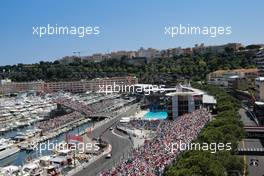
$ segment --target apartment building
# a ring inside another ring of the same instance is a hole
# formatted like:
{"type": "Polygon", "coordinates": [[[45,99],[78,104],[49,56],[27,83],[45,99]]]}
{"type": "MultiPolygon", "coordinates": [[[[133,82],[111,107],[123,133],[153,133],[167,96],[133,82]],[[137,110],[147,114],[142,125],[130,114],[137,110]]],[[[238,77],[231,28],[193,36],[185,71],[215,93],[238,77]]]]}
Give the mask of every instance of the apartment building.
{"type": "Polygon", "coordinates": [[[71,81],[67,82],[50,82],[44,83],[44,86],[43,91],[46,92],[50,93],[54,92],[63,91],[75,93],[78,93],[85,92],[85,90],[84,81],[71,81]]]}
{"type": "Polygon", "coordinates": [[[256,68],[252,68],[250,69],[242,69],[224,70],[218,70],[208,74],[207,77],[208,83],[211,84],[226,87],[228,87],[228,82],[230,82],[234,80],[235,79],[239,79],[241,80],[242,78],[248,81],[251,81],[251,79],[254,83],[254,79],[258,76],[258,71],[256,68]]]}
{"type": "Polygon", "coordinates": [[[72,81],[48,82],[41,81],[37,82],[7,82],[3,84],[0,85],[0,94],[6,94],[22,92],[30,91],[43,92],[51,93],[61,91],[63,91],[75,93],[82,93],[88,91],[90,91],[95,92],[100,90],[100,86],[113,85],[130,85],[137,84],[139,79],[133,76],[125,76],[123,77],[99,78],[98,78],[90,80],[72,81]]]}
{"type": "Polygon", "coordinates": [[[44,87],[44,83],[43,81],[29,82],[13,82],[9,81],[11,82],[5,82],[0,85],[0,94],[4,94],[15,93],[29,91],[36,91],[38,92],[43,91],[44,87]]]}
{"type": "Polygon", "coordinates": [[[180,47],[176,48],[172,48],[165,50],[161,50],[160,53],[160,57],[162,58],[166,58],[170,57],[168,58],[179,56],[183,54],[184,54],[184,50],[180,47]]]}
{"type": "Polygon", "coordinates": [[[160,52],[157,50],[152,48],[144,49],[142,46],[137,52],[137,56],[139,57],[152,58],[156,58],[160,57],[160,52]]]}
{"type": "Polygon", "coordinates": [[[264,77],[264,50],[261,51],[256,54],[256,55],[255,59],[258,70],[258,76],[263,77],[264,77]]]}
{"type": "Polygon", "coordinates": [[[205,54],[206,53],[222,53],[226,51],[226,49],[229,49],[231,51],[238,51],[240,47],[242,47],[244,46],[240,43],[230,43],[222,45],[209,46],[205,46],[203,43],[200,45],[196,44],[194,48],[193,49],[194,52],[197,53],[205,54]]]}
{"type": "Polygon", "coordinates": [[[256,77],[256,83],[255,81],[256,88],[255,86],[256,90],[256,99],[259,101],[264,101],[264,77],[258,77],[257,79],[256,77]]]}

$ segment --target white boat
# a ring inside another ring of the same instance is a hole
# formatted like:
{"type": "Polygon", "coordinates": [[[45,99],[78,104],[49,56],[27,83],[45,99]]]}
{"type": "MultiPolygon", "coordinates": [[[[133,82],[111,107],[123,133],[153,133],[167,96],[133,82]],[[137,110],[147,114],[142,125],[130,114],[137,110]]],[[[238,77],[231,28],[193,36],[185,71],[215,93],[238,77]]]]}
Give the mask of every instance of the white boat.
{"type": "Polygon", "coordinates": [[[24,150],[31,151],[35,150],[37,146],[37,143],[31,142],[23,142],[25,143],[21,143],[19,147],[20,147],[20,149],[24,150]]]}
{"type": "Polygon", "coordinates": [[[53,157],[49,156],[43,156],[38,159],[39,160],[39,164],[44,170],[44,174],[42,175],[48,175],[46,176],[55,175],[59,175],[60,173],[60,172],[59,168],[54,165],[51,164],[51,158],[53,157]]]}
{"type": "Polygon", "coordinates": [[[20,142],[24,141],[28,139],[28,136],[26,135],[22,132],[18,132],[16,136],[15,135],[14,139],[16,142],[20,142]]]}
{"type": "Polygon", "coordinates": [[[71,163],[70,161],[70,164],[67,158],[68,157],[60,156],[56,156],[52,158],[50,159],[52,160],[50,160],[52,164],[53,165],[57,167],[62,168],[68,167],[71,163]]]}
{"type": "Polygon", "coordinates": [[[6,128],[0,128],[0,134],[5,132],[9,129],[6,128]]]}
{"type": "Polygon", "coordinates": [[[71,150],[67,149],[60,149],[55,151],[57,154],[50,159],[51,163],[56,166],[60,168],[63,168],[68,167],[72,164],[73,160],[73,152],[71,150]]]}
{"type": "Polygon", "coordinates": [[[13,176],[20,175],[20,170],[21,168],[17,166],[9,165],[11,166],[7,166],[0,169],[0,175],[9,176],[13,176]]]}
{"type": "Polygon", "coordinates": [[[43,174],[43,169],[41,168],[39,164],[35,163],[30,163],[25,165],[24,165],[22,169],[22,175],[25,176],[42,176],[43,174]]]}

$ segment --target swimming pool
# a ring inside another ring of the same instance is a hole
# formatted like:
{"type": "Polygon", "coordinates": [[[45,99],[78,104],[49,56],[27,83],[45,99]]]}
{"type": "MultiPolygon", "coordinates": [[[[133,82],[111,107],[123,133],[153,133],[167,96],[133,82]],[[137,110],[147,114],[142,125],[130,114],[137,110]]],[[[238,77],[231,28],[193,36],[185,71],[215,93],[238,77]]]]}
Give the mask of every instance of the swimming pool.
{"type": "Polygon", "coordinates": [[[166,111],[152,112],[151,111],[147,112],[144,116],[144,119],[151,119],[152,120],[157,119],[162,120],[167,118],[168,114],[166,111]]]}

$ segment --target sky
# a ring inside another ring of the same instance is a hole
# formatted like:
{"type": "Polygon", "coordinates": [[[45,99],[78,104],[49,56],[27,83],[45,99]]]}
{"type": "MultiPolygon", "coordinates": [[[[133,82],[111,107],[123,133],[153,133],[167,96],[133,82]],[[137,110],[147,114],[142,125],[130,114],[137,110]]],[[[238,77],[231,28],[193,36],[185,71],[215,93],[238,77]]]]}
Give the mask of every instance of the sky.
{"type": "Polygon", "coordinates": [[[264,1],[254,0],[250,1],[244,0],[223,0],[219,1],[205,0],[201,1],[193,0],[157,0],[153,1],[147,0],[56,0],[27,0],[23,1],[19,0],[2,0],[0,6],[0,51],[0,65],[5,65],[23,63],[27,64],[42,61],[53,61],[67,55],[74,55],[73,52],[77,51],[81,51],[81,56],[90,55],[94,53],[103,53],[121,50],[136,50],[142,47],[146,48],[150,47],[160,49],[179,47],[192,47],[197,43],[203,43],[206,45],[218,45],[233,42],[239,42],[245,44],[264,43],[264,25],[263,21],[264,13],[264,1]],[[232,26],[232,34],[219,36],[214,38],[200,35],[189,35],[179,36],[172,38],[164,34],[164,26],[177,26],[180,24],[194,26],[232,26]],[[100,26],[100,35],[91,35],[81,38],[71,35],[54,35],[39,37],[33,34],[33,27],[40,26],[47,26],[48,24],[62,26],[100,26]]]}

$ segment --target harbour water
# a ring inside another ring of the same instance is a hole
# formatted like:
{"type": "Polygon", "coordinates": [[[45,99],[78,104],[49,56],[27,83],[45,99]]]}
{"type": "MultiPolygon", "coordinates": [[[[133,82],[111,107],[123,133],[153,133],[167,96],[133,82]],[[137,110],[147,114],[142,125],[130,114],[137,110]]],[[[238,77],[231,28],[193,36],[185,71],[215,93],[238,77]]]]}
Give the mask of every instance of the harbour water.
{"type": "Polygon", "coordinates": [[[5,132],[1,135],[0,136],[2,138],[12,138],[16,136],[18,132],[23,133],[27,131],[28,130],[30,130],[34,128],[33,126],[29,125],[21,127],[8,131],[5,132]]]}

